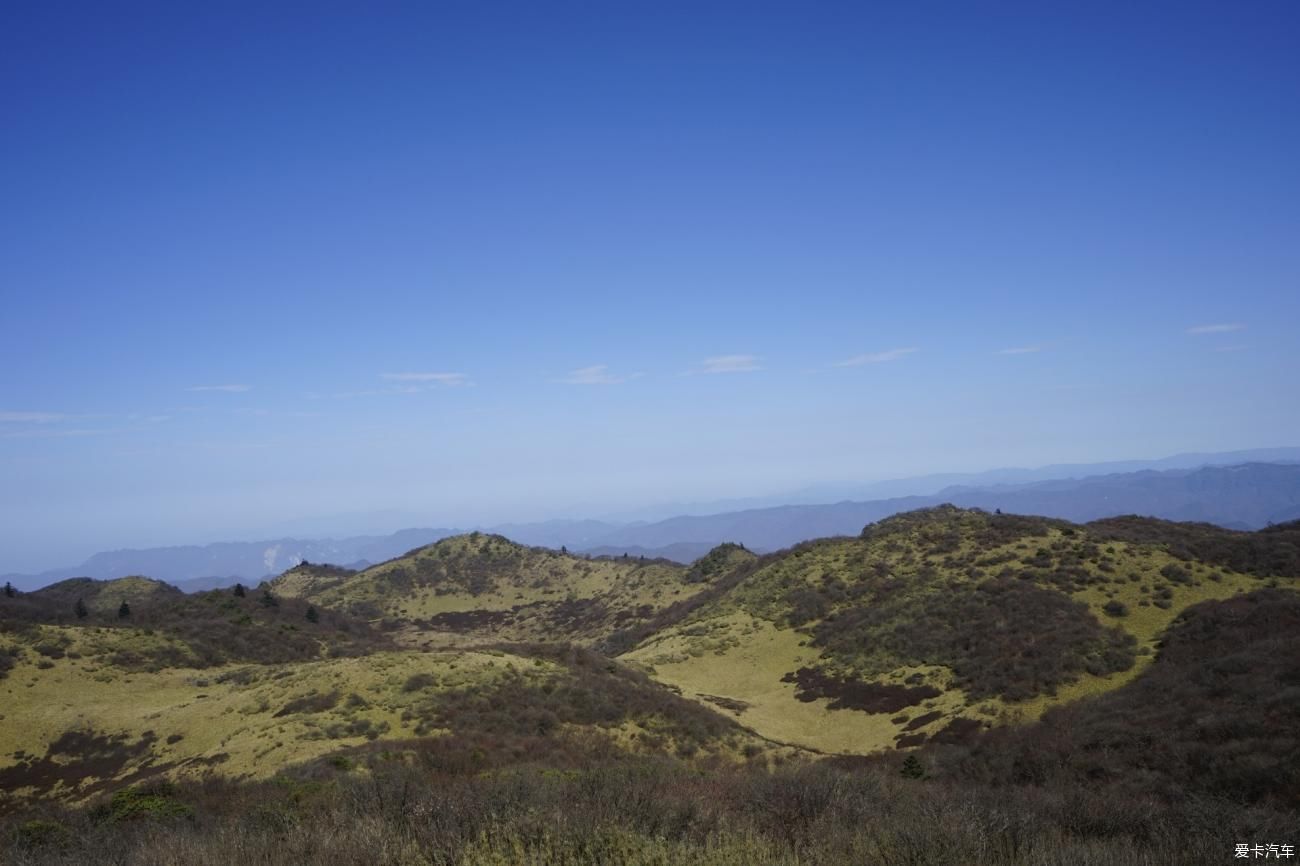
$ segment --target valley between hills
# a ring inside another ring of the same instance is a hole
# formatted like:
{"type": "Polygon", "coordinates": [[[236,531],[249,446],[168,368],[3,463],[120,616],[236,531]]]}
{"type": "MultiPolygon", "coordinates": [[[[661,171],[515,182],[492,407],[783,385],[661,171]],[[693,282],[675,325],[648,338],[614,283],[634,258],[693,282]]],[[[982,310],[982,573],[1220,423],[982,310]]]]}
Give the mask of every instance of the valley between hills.
{"type": "Polygon", "coordinates": [[[991,863],[1189,863],[1226,859],[1232,832],[1285,836],[1300,802],[1300,523],[1246,532],[1127,516],[1083,524],[943,506],[891,516],[852,536],[819,539],[763,556],[726,543],[691,564],[631,556],[589,558],[478,532],[450,537],[361,571],[306,562],[261,585],[188,594],[146,577],[66,580],[33,592],[0,595],[0,810],[8,862],[215,862],[236,837],[267,862],[362,862],[368,832],[387,840],[375,863],[588,862],[628,862],[943,862],[966,846],[991,863]],[[544,786],[522,798],[544,814],[570,799],[597,811],[544,834],[500,785],[544,786]],[[488,810],[438,835],[408,811],[435,796],[440,810],[488,810]],[[302,855],[340,815],[363,821],[320,856],[302,855]],[[658,792],[655,806],[621,801],[633,790],[658,792]],[[842,811],[877,804],[870,822],[842,811]],[[1183,833],[1183,847],[1164,845],[1159,834],[1183,833]],[[1011,814],[1023,839],[1006,848],[1011,814]],[[620,811],[659,815],[653,826],[620,811]],[[277,838],[301,859],[275,853],[277,838]]]}

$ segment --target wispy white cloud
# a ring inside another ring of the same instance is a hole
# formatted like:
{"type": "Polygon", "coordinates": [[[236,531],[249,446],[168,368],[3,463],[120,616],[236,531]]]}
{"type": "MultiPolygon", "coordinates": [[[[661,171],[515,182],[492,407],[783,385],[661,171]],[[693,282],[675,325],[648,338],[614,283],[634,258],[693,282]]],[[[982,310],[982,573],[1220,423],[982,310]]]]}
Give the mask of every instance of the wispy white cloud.
{"type": "Polygon", "coordinates": [[[470,384],[468,374],[452,372],[398,372],[381,374],[381,378],[389,381],[415,383],[430,383],[454,387],[470,384]]]}
{"type": "Polygon", "coordinates": [[[380,388],[328,393],[308,392],[304,395],[309,399],[343,399],[400,394],[414,394],[422,392],[427,389],[417,386],[403,385],[380,388]]]}
{"type": "Polygon", "coordinates": [[[200,440],[185,444],[188,449],[216,452],[228,452],[237,453],[255,450],[271,449],[277,447],[277,443],[267,442],[233,441],[226,440],[200,440]]]}
{"type": "Polygon", "coordinates": [[[616,375],[610,372],[608,366],[603,364],[599,364],[570,371],[567,375],[554,381],[561,384],[578,385],[607,385],[620,384],[643,375],[639,372],[628,375],[616,375]]]}
{"type": "Polygon", "coordinates": [[[1042,346],[1026,346],[1024,347],[1015,347],[1002,349],[995,352],[996,355],[1020,355],[1037,353],[1042,350],[1042,346]]]}
{"type": "Polygon", "coordinates": [[[42,427],[0,432],[0,438],[13,439],[34,439],[93,436],[126,432],[135,428],[106,428],[84,429],[56,428],[42,427]]]}
{"type": "Polygon", "coordinates": [[[5,433],[0,433],[0,438],[7,440],[52,440],[56,438],[75,436],[100,436],[105,433],[117,433],[117,430],[66,430],[42,428],[31,430],[11,430],[5,433]]]}
{"type": "Polygon", "coordinates": [[[1207,324],[1190,327],[1185,330],[1187,334],[1195,336],[1214,334],[1226,333],[1244,330],[1247,326],[1242,323],[1220,323],[1218,324],[1207,324]]]}
{"type": "Polygon", "coordinates": [[[915,347],[899,348],[879,352],[862,354],[834,363],[833,366],[840,367],[849,367],[896,361],[919,350],[915,347]]]}
{"type": "Polygon", "coordinates": [[[697,372],[708,374],[737,373],[758,371],[762,369],[757,356],[748,354],[733,354],[705,358],[697,372]]]}
{"type": "Polygon", "coordinates": [[[364,387],[364,389],[353,391],[331,391],[327,393],[323,391],[306,391],[302,396],[310,400],[339,399],[350,399],[356,397],[390,397],[394,394],[421,394],[429,390],[429,386],[423,385],[387,385],[383,387],[364,387]]]}
{"type": "Polygon", "coordinates": [[[136,432],[149,429],[171,419],[169,415],[134,412],[123,414],[71,414],[40,412],[0,412],[0,423],[19,424],[23,426],[0,430],[0,439],[38,439],[94,436],[136,432]],[[104,423],[112,426],[103,427],[71,427],[65,422],[90,423],[104,423]]]}
{"type": "Polygon", "coordinates": [[[321,417],[321,413],[315,412],[291,411],[264,408],[246,407],[241,407],[231,410],[233,414],[244,416],[259,417],[309,418],[321,417]]]}
{"type": "Polygon", "coordinates": [[[34,423],[38,424],[51,423],[67,420],[70,416],[58,413],[42,412],[0,411],[0,422],[9,423],[34,423]]]}
{"type": "Polygon", "coordinates": [[[202,385],[189,387],[185,389],[188,392],[216,392],[239,393],[250,391],[252,386],[245,384],[219,384],[217,385],[202,385]]]}

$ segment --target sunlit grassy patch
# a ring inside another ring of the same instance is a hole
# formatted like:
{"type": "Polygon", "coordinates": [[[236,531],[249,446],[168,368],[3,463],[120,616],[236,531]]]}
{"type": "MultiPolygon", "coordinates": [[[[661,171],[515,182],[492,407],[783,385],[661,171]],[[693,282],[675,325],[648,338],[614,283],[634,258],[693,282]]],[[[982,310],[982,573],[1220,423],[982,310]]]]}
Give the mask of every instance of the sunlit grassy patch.
{"type": "Polygon", "coordinates": [[[126,673],[80,659],[62,658],[43,670],[30,660],[19,664],[0,685],[4,708],[0,731],[0,770],[20,763],[24,756],[41,756],[67,730],[97,731],[131,741],[150,736],[149,764],[168,767],[170,775],[191,776],[215,772],[239,778],[258,778],[274,774],[280,767],[378,737],[409,737],[417,722],[403,716],[415,696],[403,688],[415,676],[429,677],[428,689],[484,688],[513,670],[554,671],[554,665],[501,653],[446,653],[384,652],[361,658],[335,659],[289,665],[235,665],[202,670],[168,669],[151,673],[126,673]],[[311,696],[338,696],[322,709],[313,709],[311,696]]]}
{"type": "MultiPolygon", "coordinates": [[[[782,681],[787,674],[816,661],[820,653],[806,645],[807,638],[797,632],[738,612],[713,620],[696,621],[645,644],[623,658],[651,667],[656,678],[682,690],[683,694],[727,711],[743,725],[772,740],[825,752],[863,754],[892,747],[902,727],[893,721],[895,714],[869,714],[848,710],[828,710],[829,700],[800,701],[794,683],[782,681]],[[724,642],[716,649],[698,653],[700,636],[682,633],[706,626],[706,640],[716,641],[728,635],[744,635],[736,644],[724,642]],[[735,711],[710,699],[720,697],[745,704],[744,710],[735,711]]],[[[924,711],[938,711],[946,717],[965,708],[965,698],[959,690],[947,690],[941,697],[925,701],[924,711]]],[[[915,668],[897,672],[900,679],[917,672],[915,668]]],[[[930,668],[929,675],[940,679],[944,673],[930,668]]]]}

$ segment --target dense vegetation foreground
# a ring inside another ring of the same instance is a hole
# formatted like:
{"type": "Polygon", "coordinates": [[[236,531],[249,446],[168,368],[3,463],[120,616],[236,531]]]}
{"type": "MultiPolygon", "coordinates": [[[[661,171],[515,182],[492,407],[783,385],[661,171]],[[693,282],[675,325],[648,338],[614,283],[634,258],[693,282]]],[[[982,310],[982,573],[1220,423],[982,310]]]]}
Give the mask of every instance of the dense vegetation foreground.
{"type": "Polygon", "coordinates": [[[480,535],[450,539],[363,572],[304,565],[263,587],[185,596],[151,580],[67,581],[36,593],[0,595],[0,863],[13,864],[1105,864],[1206,864],[1235,861],[1235,846],[1300,844],[1300,525],[1247,533],[1137,519],[1075,524],[939,508],[880,522],[857,538],[825,539],[761,558],[727,544],[690,566],[623,557],[589,560],[480,535]]]}
{"type": "Polygon", "coordinates": [[[305,768],[262,783],[237,786],[226,783],[147,787],[117,794],[91,811],[9,823],[8,862],[15,864],[438,864],[957,864],[1099,864],[1208,864],[1230,861],[1233,840],[1294,838],[1295,814],[1198,796],[1171,804],[1155,798],[1061,784],[1015,786],[1001,791],[968,782],[907,778],[889,766],[850,767],[800,762],[781,768],[691,767],[673,758],[622,759],[590,753],[591,744],[565,738],[556,766],[526,764],[485,771],[447,766],[457,761],[439,750],[399,761],[379,754],[365,756],[365,769],[305,768]]]}

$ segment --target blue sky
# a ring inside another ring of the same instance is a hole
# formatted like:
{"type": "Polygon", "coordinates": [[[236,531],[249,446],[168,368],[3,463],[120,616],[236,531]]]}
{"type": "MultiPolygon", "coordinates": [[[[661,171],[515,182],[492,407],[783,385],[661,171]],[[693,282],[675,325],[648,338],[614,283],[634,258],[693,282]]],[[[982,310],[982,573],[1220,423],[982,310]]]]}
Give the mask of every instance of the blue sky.
{"type": "Polygon", "coordinates": [[[653,503],[768,493],[818,482],[1297,443],[1300,349],[1300,6],[1286,0],[1244,3],[568,4],[9,4],[0,16],[4,133],[0,138],[0,570],[58,566],[103,548],[217,540],[294,519],[394,507],[451,525],[604,512],[653,503]]]}

